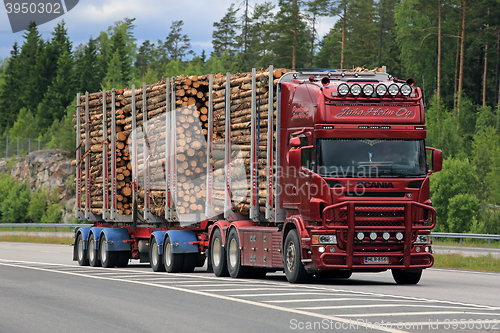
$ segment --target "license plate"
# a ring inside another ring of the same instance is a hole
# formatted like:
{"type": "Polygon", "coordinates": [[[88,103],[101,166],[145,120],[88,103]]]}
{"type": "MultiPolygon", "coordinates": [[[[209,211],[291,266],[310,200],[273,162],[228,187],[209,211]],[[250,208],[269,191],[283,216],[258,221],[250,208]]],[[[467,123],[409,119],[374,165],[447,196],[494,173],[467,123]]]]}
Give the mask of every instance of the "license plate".
{"type": "Polygon", "coordinates": [[[364,263],[367,264],[387,264],[388,262],[388,257],[365,257],[364,263]]]}

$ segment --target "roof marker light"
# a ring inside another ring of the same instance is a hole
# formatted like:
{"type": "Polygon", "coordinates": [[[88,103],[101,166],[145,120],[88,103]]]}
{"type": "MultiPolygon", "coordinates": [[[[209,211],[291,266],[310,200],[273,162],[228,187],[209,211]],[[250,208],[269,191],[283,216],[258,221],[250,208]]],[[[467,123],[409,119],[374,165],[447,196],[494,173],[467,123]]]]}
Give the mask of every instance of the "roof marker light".
{"type": "Polygon", "coordinates": [[[373,85],[369,84],[367,84],[363,86],[363,93],[366,97],[370,97],[372,96],[374,92],[374,88],[373,85]]]}
{"type": "Polygon", "coordinates": [[[400,90],[402,95],[405,96],[409,96],[412,91],[412,90],[411,86],[407,84],[404,84],[402,85],[400,90]]]}
{"type": "Polygon", "coordinates": [[[383,84],[379,84],[378,86],[377,84],[376,91],[377,95],[380,97],[384,96],[387,92],[387,87],[383,84]]]}
{"type": "Polygon", "coordinates": [[[337,90],[340,96],[346,96],[349,92],[349,86],[347,84],[343,83],[338,86],[337,90]]]}
{"type": "Polygon", "coordinates": [[[354,84],[350,87],[350,91],[353,96],[359,96],[361,94],[362,90],[361,86],[358,84],[354,84]]]}
{"type": "Polygon", "coordinates": [[[389,95],[394,97],[395,96],[399,93],[399,87],[395,84],[391,84],[388,88],[389,95]]]}

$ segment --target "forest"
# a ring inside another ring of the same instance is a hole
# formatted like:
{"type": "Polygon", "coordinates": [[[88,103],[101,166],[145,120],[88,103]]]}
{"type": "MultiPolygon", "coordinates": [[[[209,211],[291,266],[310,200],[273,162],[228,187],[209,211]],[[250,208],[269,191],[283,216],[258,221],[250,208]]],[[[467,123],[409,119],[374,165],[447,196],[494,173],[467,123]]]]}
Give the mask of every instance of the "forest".
{"type": "MultiPolygon", "coordinates": [[[[155,82],[164,77],[250,71],[252,67],[265,68],[269,66],[294,69],[326,68],[331,69],[347,69],[360,66],[367,68],[385,66],[393,76],[404,79],[411,77],[424,92],[428,135],[426,144],[442,150],[445,159],[442,171],[431,176],[431,197],[438,216],[436,231],[486,233],[500,234],[500,115],[498,111],[499,100],[500,30],[500,7],[497,0],[479,0],[471,3],[466,0],[280,0],[278,4],[263,1],[251,7],[246,0],[228,7],[223,17],[214,17],[212,39],[213,52],[196,54],[191,49],[190,38],[184,31],[184,20],[173,20],[163,40],[146,40],[139,44],[134,36],[134,18],[119,20],[97,36],[90,36],[87,43],[73,46],[63,20],[57,25],[49,39],[43,40],[34,22],[24,33],[22,43],[15,43],[8,58],[0,60],[0,136],[43,139],[47,148],[61,147],[70,152],[75,146],[75,135],[72,121],[77,91],[83,93],[155,82]],[[320,36],[317,28],[321,19],[328,16],[337,19],[326,35],[320,36]]],[[[3,202],[0,196],[0,214],[4,214],[3,202]]]]}

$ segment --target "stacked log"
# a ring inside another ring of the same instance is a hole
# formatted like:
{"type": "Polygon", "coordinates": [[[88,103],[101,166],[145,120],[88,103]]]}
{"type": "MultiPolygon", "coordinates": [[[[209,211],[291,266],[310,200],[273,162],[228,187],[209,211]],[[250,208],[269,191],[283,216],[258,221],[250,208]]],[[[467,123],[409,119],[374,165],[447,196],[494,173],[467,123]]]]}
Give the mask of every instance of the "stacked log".
{"type": "MultiPolygon", "coordinates": [[[[178,76],[172,81],[175,86],[175,125],[177,180],[177,190],[172,201],[180,221],[184,218],[194,219],[205,212],[206,190],[206,141],[208,133],[209,82],[207,76],[178,76]]],[[[85,95],[80,100],[81,130],[79,134],[83,144],[85,140],[85,129],[88,125],[91,145],[87,152],[82,144],[82,154],[90,154],[91,163],[89,192],[92,212],[98,215],[102,214],[103,199],[102,164],[103,153],[108,154],[109,165],[111,165],[111,146],[103,152],[103,107],[106,107],[108,139],[106,143],[111,143],[111,134],[116,138],[117,174],[117,214],[130,216],[132,207],[132,183],[134,179],[132,161],[132,89],[117,89],[115,96],[116,133],[111,133],[112,105],[111,92],[107,91],[104,99],[101,92],[89,95],[89,123],[85,124],[85,95]]],[[[149,167],[149,193],[150,211],[159,218],[165,216],[166,196],[166,143],[169,139],[166,135],[166,84],[163,80],[143,89],[135,89],[137,161],[138,209],[142,214],[145,204],[145,190],[144,186],[145,166],[149,167]],[[143,112],[147,112],[147,127],[143,122],[143,112]],[[143,110],[143,99],[146,98],[146,109],[143,110]],[[149,150],[145,155],[144,142],[149,150]]],[[[231,75],[230,81],[232,154],[230,163],[231,173],[233,210],[248,214],[250,199],[250,139],[252,78],[249,73],[231,75]]],[[[213,96],[213,129],[214,139],[211,159],[214,175],[213,200],[216,213],[223,213],[225,184],[224,173],[225,102],[226,76],[217,73],[214,77],[213,96]]],[[[258,167],[260,204],[263,211],[267,192],[266,181],[268,111],[269,93],[269,73],[264,70],[257,73],[256,94],[260,119],[259,154],[258,167]]],[[[108,193],[111,201],[112,179],[111,168],[108,168],[108,193]]],[[[284,70],[275,70],[273,74],[275,86],[284,70]]],[[[276,108],[276,98],[274,93],[273,105],[274,115],[276,108]]],[[[85,196],[85,186],[81,186],[85,196]]],[[[82,185],[86,182],[83,176],[82,185]]],[[[85,167],[83,162],[79,167],[85,167]]]]}
{"type": "MultiPolygon", "coordinates": [[[[252,77],[251,73],[231,76],[230,81],[231,129],[231,148],[232,152],[230,161],[231,183],[231,204],[234,211],[245,214],[249,214],[251,181],[250,169],[251,147],[251,135],[252,77]]],[[[259,138],[258,160],[257,165],[259,206],[261,212],[265,211],[265,203],[267,195],[267,186],[266,182],[268,126],[269,88],[269,72],[261,71],[256,74],[256,97],[255,101],[257,113],[257,134],[259,138]]],[[[223,212],[224,202],[224,191],[225,187],[224,168],[225,116],[226,79],[222,78],[214,86],[214,128],[214,152],[212,156],[214,167],[214,203],[216,212],[223,212]]],[[[276,115],[276,85],[284,71],[279,69],[274,71],[273,76],[274,93],[273,98],[273,120],[276,115]]],[[[275,120],[272,126],[276,134],[275,120]]]]}

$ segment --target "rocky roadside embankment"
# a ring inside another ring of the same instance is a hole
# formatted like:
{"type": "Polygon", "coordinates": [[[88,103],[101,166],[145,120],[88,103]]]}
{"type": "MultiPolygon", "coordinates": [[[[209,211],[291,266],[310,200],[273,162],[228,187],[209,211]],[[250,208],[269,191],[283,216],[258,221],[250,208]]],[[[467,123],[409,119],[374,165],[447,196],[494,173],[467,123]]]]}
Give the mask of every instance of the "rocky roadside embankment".
{"type": "Polygon", "coordinates": [[[0,173],[9,172],[13,179],[18,182],[27,181],[32,192],[39,188],[47,188],[51,190],[58,189],[62,205],[62,215],[63,223],[74,223],[75,191],[73,183],[75,167],[71,165],[71,158],[65,156],[61,150],[41,150],[32,152],[25,157],[17,158],[18,157],[0,159],[0,173]]]}

